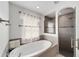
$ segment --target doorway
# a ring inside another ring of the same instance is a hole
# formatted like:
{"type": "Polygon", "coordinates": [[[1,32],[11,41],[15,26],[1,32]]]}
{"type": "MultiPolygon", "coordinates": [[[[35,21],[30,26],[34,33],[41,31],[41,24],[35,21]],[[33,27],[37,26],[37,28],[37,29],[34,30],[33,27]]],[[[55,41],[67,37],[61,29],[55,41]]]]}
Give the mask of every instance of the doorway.
{"type": "Polygon", "coordinates": [[[59,46],[59,52],[65,56],[66,57],[73,57],[74,55],[74,47],[75,33],[75,9],[70,7],[68,8],[67,8],[60,10],[58,18],[58,32],[59,46]]]}

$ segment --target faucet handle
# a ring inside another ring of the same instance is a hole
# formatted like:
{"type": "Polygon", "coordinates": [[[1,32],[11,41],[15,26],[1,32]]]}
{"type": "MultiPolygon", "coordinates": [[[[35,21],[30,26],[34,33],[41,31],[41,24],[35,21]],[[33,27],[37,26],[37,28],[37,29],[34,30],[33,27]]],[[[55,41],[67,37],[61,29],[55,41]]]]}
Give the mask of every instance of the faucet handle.
{"type": "Polygon", "coordinates": [[[21,57],[21,53],[19,53],[18,57],[21,57]]]}
{"type": "Polygon", "coordinates": [[[74,46],[74,40],[71,36],[71,48],[75,47],[74,46]]]}

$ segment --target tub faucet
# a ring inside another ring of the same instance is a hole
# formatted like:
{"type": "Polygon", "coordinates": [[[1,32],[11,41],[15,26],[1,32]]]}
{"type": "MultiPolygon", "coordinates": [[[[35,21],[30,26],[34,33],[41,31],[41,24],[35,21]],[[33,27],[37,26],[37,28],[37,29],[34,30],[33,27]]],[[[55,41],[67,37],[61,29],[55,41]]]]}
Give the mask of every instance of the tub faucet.
{"type": "Polygon", "coordinates": [[[18,57],[21,57],[21,53],[19,53],[18,57]]]}

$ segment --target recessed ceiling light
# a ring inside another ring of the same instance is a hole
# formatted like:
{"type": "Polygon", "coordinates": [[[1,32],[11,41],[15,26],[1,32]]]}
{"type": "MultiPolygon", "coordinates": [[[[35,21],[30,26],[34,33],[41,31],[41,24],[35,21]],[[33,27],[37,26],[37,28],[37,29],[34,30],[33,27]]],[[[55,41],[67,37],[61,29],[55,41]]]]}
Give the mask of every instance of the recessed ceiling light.
{"type": "Polygon", "coordinates": [[[58,1],[54,1],[55,4],[58,4],[60,2],[58,1]]]}
{"type": "Polygon", "coordinates": [[[38,8],[39,8],[39,6],[35,7],[38,8]]]}

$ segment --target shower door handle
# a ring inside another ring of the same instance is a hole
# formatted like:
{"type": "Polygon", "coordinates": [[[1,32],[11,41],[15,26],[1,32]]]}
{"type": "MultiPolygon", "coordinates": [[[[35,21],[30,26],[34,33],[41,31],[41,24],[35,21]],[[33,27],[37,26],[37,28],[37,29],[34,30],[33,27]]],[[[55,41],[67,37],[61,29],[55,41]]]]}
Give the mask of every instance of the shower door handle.
{"type": "Polygon", "coordinates": [[[74,46],[74,42],[72,36],[71,38],[71,48],[75,47],[74,46]]]}
{"type": "Polygon", "coordinates": [[[79,48],[79,38],[77,42],[78,46],[78,50],[79,48]]]}
{"type": "Polygon", "coordinates": [[[79,49],[79,39],[77,39],[77,41],[76,44],[77,42],[76,48],[79,49]]]}

